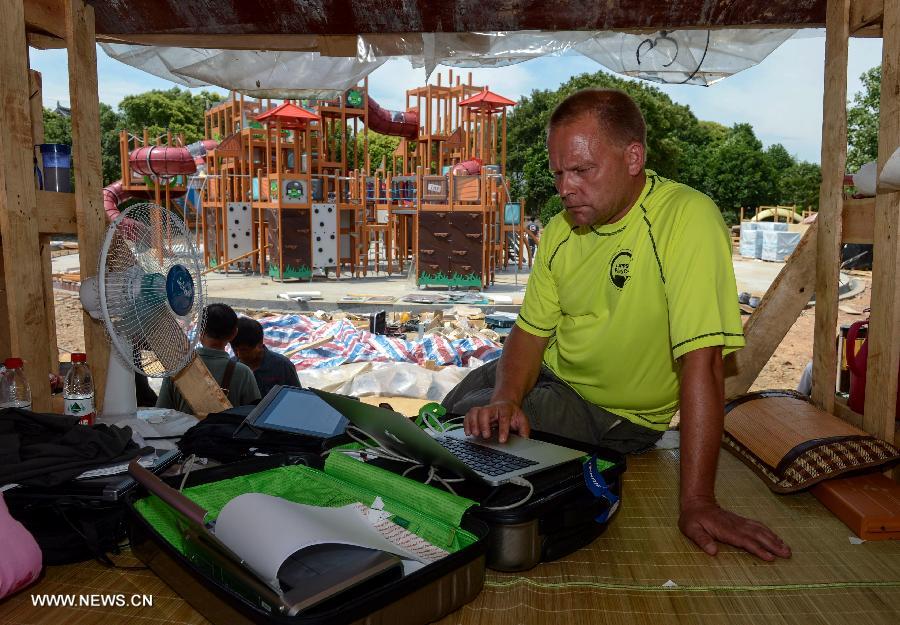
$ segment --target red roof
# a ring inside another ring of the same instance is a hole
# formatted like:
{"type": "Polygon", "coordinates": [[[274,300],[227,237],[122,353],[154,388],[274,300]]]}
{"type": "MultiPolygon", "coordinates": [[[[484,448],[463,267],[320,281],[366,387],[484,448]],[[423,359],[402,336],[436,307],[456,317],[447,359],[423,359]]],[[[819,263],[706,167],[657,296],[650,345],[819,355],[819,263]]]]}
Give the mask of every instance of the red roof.
{"type": "Polygon", "coordinates": [[[483,91],[475,95],[458,102],[460,106],[469,106],[481,109],[488,109],[492,112],[496,112],[507,106],[513,106],[517,103],[490,91],[485,86],[483,91]]]}
{"type": "Polygon", "coordinates": [[[320,117],[293,103],[284,102],[273,109],[257,116],[256,121],[263,123],[276,122],[280,121],[283,128],[304,128],[309,121],[318,121],[320,117]]]}

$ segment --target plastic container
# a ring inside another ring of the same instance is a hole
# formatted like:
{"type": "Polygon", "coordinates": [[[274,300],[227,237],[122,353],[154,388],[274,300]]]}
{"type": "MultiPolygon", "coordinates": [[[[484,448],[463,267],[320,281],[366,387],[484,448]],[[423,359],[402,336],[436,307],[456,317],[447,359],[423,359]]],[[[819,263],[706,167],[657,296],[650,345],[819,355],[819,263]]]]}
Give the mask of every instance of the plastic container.
{"type": "Polygon", "coordinates": [[[86,355],[82,353],[72,353],[72,366],[66,375],[63,388],[65,412],[66,415],[79,417],[79,423],[83,425],[93,425],[96,417],[95,402],[95,394],[92,376],[91,372],[86,362],[86,355]]]}
{"type": "Polygon", "coordinates": [[[70,174],[71,166],[71,146],[64,144],[40,144],[43,166],[43,189],[48,191],[65,192],[73,192],[70,174]]]}
{"type": "Polygon", "coordinates": [[[19,358],[7,358],[4,362],[5,369],[0,376],[0,408],[17,408],[31,410],[32,406],[32,396],[30,386],[24,372],[23,360],[19,358]]]}

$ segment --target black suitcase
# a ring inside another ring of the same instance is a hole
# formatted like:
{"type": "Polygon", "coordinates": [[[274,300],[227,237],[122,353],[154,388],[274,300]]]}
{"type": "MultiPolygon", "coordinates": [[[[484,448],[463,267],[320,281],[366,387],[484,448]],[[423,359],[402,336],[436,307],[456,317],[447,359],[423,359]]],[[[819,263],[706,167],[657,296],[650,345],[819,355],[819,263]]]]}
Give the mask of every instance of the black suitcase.
{"type": "MultiPolygon", "coordinates": [[[[540,562],[552,561],[569,554],[591,542],[603,533],[614,515],[621,500],[621,479],[626,467],[625,455],[611,450],[591,447],[585,443],[534,430],[530,436],[536,439],[583,451],[587,457],[598,459],[604,468],[594,472],[594,478],[601,478],[608,492],[601,496],[602,488],[588,488],[584,463],[580,461],[570,462],[527,477],[534,487],[533,495],[523,505],[505,510],[492,510],[514,504],[528,494],[525,487],[509,484],[498,487],[468,482],[453,485],[455,493],[480,503],[469,511],[472,515],[484,521],[490,529],[486,567],[501,571],[522,571],[530,569],[540,562]]],[[[396,472],[404,472],[409,465],[376,459],[377,464],[396,472]]],[[[424,480],[428,472],[423,469],[407,473],[408,477],[424,480]]],[[[439,488],[440,482],[431,481],[439,488]]]]}
{"type": "MultiPolygon", "coordinates": [[[[216,625],[273,624],[296,625],[328,625],[345,623],[388,624],[423,624],[439,619],[474,599],[483,588],[488,529],[483,521],[466,512],[459,527],[477,536],[476,542],[409,575],[376,588],[352,589],[325,603],[291,617],[266,611],[231,588],[204,565],[185,556],[160,535],[134,507],[142,493],[134,493],[127,499],[130,516],[132,549],[136,556],[210,621],[216,625]]],[[[191,472],[184,487],[211,483],[234,477],[299,463],[315,467],[321,463],[320,454],[283,454],[256,458],[191,472]]],[[[173,487],[179,487],[182,476],[165,479],[173,487]]]]}

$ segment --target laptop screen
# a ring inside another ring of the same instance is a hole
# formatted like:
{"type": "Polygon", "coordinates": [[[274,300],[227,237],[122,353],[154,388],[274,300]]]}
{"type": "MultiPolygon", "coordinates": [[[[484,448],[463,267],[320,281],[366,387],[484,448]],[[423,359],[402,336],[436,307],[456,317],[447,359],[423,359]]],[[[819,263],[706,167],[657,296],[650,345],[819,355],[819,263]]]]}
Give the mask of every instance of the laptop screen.
{"type": "Polygon", "coordinates": [[[310,391],[295,387],[281,386],[272,390],[250,416],[254,427],[326,438],[343,433],[349,420],[319,397],[310,391]]]}

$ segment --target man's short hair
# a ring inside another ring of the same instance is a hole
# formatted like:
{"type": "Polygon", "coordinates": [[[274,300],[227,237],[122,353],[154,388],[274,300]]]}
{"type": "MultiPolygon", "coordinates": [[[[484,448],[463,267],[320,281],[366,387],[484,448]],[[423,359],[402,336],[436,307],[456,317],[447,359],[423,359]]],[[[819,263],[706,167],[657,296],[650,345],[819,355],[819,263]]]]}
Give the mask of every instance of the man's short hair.
{"type": "Polygon", "coordinates": [[[215,303],[206,306],[206,323],[204,332],[208,337],[219,340],[229,340],[237,325],[238,319],[236,313],[230,306],[220,303],[215,303]]]}
{"type": "Polygon", "coordinates": [[[258,321],[249,317],[240,317],[237,322],[238,333],[231,342],[233,347],[254,347],[263,342],[264,335],[262,326],[258,321]]]}
{"type": "Polygon", "coordinates": [[[559,125],[570,122],[586,114],[593,115],[605,137],[617,145],[624,146],[636,141],[646,146],[646,125],[642,113],[633,99],[622,90],[592,88],[579,91],[569,96],[558,105],[551,114],[547,130],[559,125]]]}

